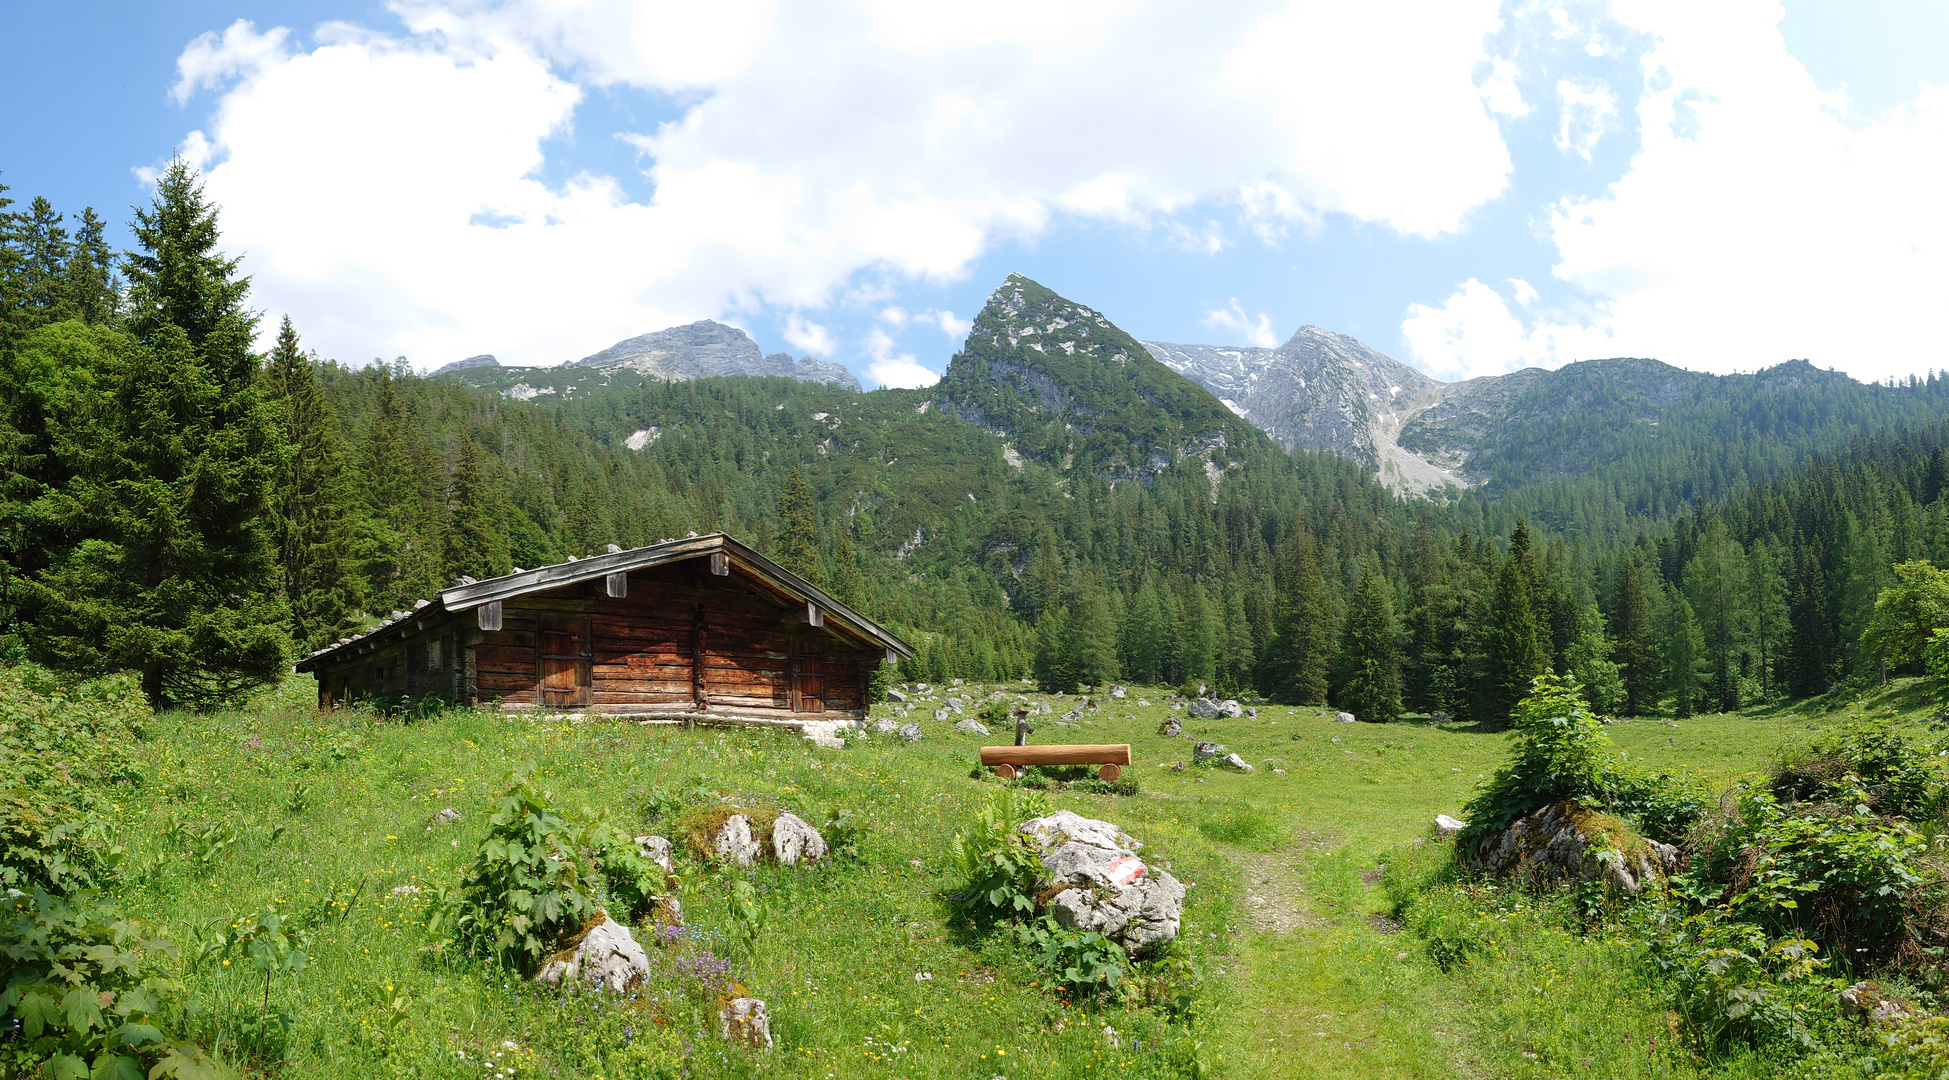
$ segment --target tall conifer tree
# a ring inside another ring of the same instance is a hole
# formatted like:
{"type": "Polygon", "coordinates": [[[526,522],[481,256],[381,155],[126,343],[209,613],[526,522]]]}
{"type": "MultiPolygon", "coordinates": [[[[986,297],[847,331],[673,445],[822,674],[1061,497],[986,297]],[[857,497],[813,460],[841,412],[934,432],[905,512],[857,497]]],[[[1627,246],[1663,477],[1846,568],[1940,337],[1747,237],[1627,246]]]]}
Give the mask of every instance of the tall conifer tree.
{"type": "Polygon", "coordinates": [[[1498,571],[1491,607],[1486,656],[1484,699],[1486,721],[1497,726],[1506,723],[1517,703],[1530,692],[1532,679],[1551,670],[1543,629],[1532,604],[1530,554],[1527,529],[1520,522],[1512,538],[1511,550],[1498,571]]]}
{"type": "Polygon", "coordinates": [[[1621,671],[1625,697],[1623,708],[1627,716],[1649,715],[1659,702],[1659,667],[1657,662],[1655,629],[1639,566],[1633,556],[1627,555],[1619,561],[1614,581],[1610,627],[1616,643],[1613,656],[1621,671]]]}
{"type": "Polygon", "coordinates": [[[315,363],[299,348],[299,339],[287,315],[264,368],[265,395],[281,437],[269,508],[285,601],[291,613],[293,637],[302,644],[317,648],[350,626],[364,604],[364,585],[356,545],[363,532],[332,410],[320,390],[315,363]]]}
{"type": "Polygon", "coordinates": [[[795,465],[789,472],[779,498],[778,511],[780,530],[774,543],[775,559],[784,568],[815,584],[823,585],[824,577],[821,566],[816,509],[808,486],[800,470],[795,465]]]}
{"type": "Polygon", "coordinates": [[[1390,589],[1381,572],[1378,560],[1370,556],[1363,567],[1361,580],[1347,611],[1333,673],[1333,702],[1363,721],[1392,722],[1401,714],[1401,687],[1395,626],[1390,589]]]}
{"type": "Polygon", "coordinates": [[[1299,704],[1325,705],[1332,652],[1332,612],[1315,540],[1303,525],[1294,525],[1281,540],[1276,578],[1277,602],[1272,637],[1261,667],[1264,688],[1274,698],[1299,704]]]}

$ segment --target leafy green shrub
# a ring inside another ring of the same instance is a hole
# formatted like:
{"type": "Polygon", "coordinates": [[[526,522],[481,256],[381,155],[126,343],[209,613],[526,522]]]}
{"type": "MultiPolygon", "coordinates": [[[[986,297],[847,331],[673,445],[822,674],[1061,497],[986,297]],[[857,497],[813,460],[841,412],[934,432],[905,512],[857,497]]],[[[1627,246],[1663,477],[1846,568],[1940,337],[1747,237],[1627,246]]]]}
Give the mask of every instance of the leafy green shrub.
{"type": "Polygon", "coordinates": [[[1038,878],[1044,873],[1038,851],[1030,838],[1017,831],[1020,822],[1046,813],[1046,803],[1034,792],[1019,797],[1014,790],[1005,788],[995,794],[979,809],[972,829],[954,836],[949,850],[965,882],[955,895],[961,911],[978,925],[1032,918],[1036,908],[1034,892],[1038,878]]]}
{"type": "Polygon", "coordinates": [[[476,955],[492,957],[521,971],[531,971],[591,920],[605,899],[633,919],[647,909],[651,897],[666,891],[663,868],[642,857],[628,834],[595,813],[570,814],[557,808],[553,796],[535,785],[533,761],[516,768],[467,875],[456,889],[438,891],[428,924],[435,935],[451,930],[451,940],[476,955]]]}
{"type": "Polygon", "coordinates": [[[162,938],[147,936],[139,925],[123,920],[111,905],[89,894],[64,899],[37,888],[31,895],[13,898],[0,912],[0,947],[7,959],[6,985],[0,992],[0,1015],[9,1021],[0,1028],[0,1072],[12,1075],[210,1080],[237,1075],[195,1045],[165,1035],[169,1012],[185,993],[182,983],[168,972],[167,962],[177,957],[176,945],[162,938]]]}
{"type": "Polygon", "coordinates": [[[24,891],[39,888],[61,895],[106,884],[121,858],[122,850],[111,842],[101,787],[140,782],[132,751],[149,710],[133,676],[120,675],[82,682],[65,682],[43,668],[23,665],[0,668],[0,857],[0,886],[24,891]]]}
{"type": "Polygon", "coordinates": [[[1718,904],[1729,917],[1744,920],[1773,934],[1815,938],[1834,950],[1865,949],[1878,958],[1893,958],[1912,937],[1907,921],[1910,897],[1922,879],[1916,867],[1927,845],[1905,822],[1877,818],[1860,802],[1838,813],[1808,813],[1784,806],[1770,791],[1749,788],[1737,803],[1737,814],[1701,840],[1692,871],[1677,882],[1680,892],[1698,901],[1718,904]]]}
{"type": "Polygon", "coordinates": [[[1130,962],[1122,945],[1100,933],[1063,928],[1052,916],[1045,915],[1016,926],[1016,940],[1029,950],[1033,962],[1049,979],[1074,991],[1087,993],[1102,990],[1117,990],[1130,969],[1130,962]]]}
{"type": "Polygon", "coordinates": [[[1785,755],[1773,772],[1772,791],[1783,802],[1866,804],[1879,814],[1914,818],[1930,817],[1940,813],[1945,798],[1936,746],[1922,744],[1896,731],[1886,720],[1867,719],[1843,725],[1822,735],[1807,745],[1785,755]]]}
{"type": "Polygon", "coordinates": [[[1735,1040],[1756,1044],[1779,1042],[1806,1049],[1815,1045],[1810,1029],[1818,1018],[1832,1011],[1833,994],[1841,983],[1822,974],[1827,965],[1814,941],[1796,937],[1771,937],[1757,925],[1727,917],[1723,911],[1709,910],[1653,934],[1645,953],[1652,967],[1670,980],[1676,1009],[1691,1037],[1704,1048],[1718,1049],[1735,1040]]]}
{"type": "Polygon", "coordinates": [[[1484,839],[1508,829],[1515,821],[1543,806],[1568,797],[1601,807],[1608,741],[1575,682],[1567,677],[1544,675],[1533,680],[1531,694],[1517,703],[1509,736],[1513,742],[1511,757],[1481,788],[1463,811],[1468,824],[1457,838],[1457,850],[1470,851],[1484,839]]]}
{"type": "Polygon", "coordinates": [[[1682,843],[1707,810],[1708,798],[1695,779],[1664,772],[1657,773],[1613,764],[1606,767],[1601,777],[1602,799],[1607,810],[1632,822],[1645,837],[1675,845],[1682,843]]]}

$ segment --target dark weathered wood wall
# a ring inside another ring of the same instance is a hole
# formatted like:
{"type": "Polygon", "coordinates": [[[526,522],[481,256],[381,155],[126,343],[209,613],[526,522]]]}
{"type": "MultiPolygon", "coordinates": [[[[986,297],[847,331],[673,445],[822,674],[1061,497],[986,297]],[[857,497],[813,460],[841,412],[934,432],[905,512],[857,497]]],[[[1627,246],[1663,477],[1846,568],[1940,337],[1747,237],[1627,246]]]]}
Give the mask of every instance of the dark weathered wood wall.
{"type": "Polygon", "coordinates": [[[680,712],[698,709],[795,715],[797,711],[795,641],[816,647],[823,691],[819,714],[862,714],[866,707],[866,680],[882,651],[861,648],[827,628],[806,626],[802,606],[766,593],[740,575],[712,576],[703,560],[630,572],[626,597],[610,597],[601,579],[505,601],[500,630],[478,631],[472,612],[451,616],[404,640],[321,672],[321,700],[441,698],[518,708],[539,708],[537,639],[542,616],[587,616],[590,626],[590,707],[606,711],[680,712]]]}

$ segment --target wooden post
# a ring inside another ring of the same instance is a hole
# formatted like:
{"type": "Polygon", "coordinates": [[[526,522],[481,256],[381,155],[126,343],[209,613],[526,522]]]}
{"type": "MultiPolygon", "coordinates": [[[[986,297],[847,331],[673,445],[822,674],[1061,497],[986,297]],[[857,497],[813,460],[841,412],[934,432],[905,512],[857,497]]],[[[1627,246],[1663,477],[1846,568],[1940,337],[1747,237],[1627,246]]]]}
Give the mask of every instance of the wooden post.
{"type": "Polygon", "coordinates": [[[476,607],[478,629],[485,631],[500,631],[503,626],[503,607],[501,601],[497,600],[476,607]]]}
{"type": "Polygon", "coordinates": [[[693,694],[695,707],[699,711],[707,711],[709,707],[708,689],[706,677],[706,667],[707,633],[705,619],[705,607],[701,603],[695,606],[693,625],[693,694]]]}
{"type": "Polygon", "coordinates": [[[607,595],[611,598],[623,598],[627,596],[628,577],[627,572],[619,572],[606,575],[605,582],[607,595]]]}
{"type": "Polygon", "coordinates": [[[710,559],[710,571],[713,576],[725,577],[729,575],[728,554],[722,551],[712,552],[710,559]]]}
{"type": "Polygon", "coordinates": [[[823,627],[823,612],[815,602],[807,601],[806,620],[808,626],[816,628],[823,627]]]}

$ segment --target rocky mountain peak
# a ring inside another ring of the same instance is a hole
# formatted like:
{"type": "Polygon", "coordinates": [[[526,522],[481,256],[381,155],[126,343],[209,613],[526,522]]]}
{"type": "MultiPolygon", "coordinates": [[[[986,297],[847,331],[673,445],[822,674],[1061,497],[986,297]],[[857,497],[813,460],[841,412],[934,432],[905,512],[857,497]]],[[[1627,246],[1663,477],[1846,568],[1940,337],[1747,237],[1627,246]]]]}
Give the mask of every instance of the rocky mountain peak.
{"type": "Polygon", "coordinates": [[[499,367],[498,362],[495,356],[491,354],[482,354],[451,362],[429,373],[431,377],[469,369],[487,367],[499,367]]]}
{"type": "Polygon", "coordinates": [[[728,376],[778,376],[841,386],[859,392],[860,383],[843,365],[805,357],[795,361],[786,353],[763,354],[754,340],[742,329],[707,319],[626,339],[565,366],[609,370],[624,369],[667,381],[728,376]]]}

